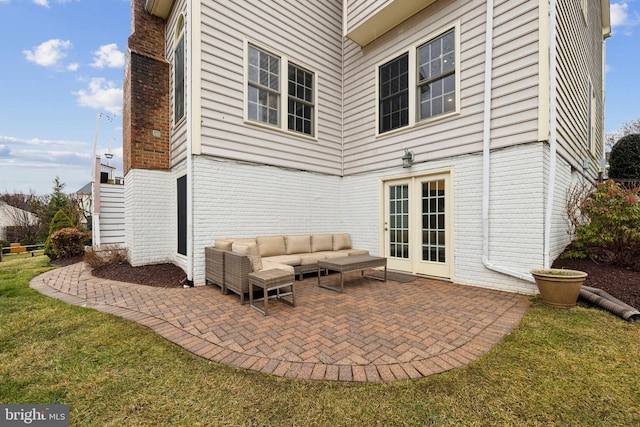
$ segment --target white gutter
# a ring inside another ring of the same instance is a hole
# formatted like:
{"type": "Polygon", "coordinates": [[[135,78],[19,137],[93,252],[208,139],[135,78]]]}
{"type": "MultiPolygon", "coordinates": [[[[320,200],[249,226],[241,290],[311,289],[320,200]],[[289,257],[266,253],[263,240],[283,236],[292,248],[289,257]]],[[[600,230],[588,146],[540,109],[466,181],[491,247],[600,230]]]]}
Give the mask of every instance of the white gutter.
{"type": "Polygon", "coordinates": [[[550,107],[549,142],[549,178],[547,193],[544,239],[544,259],[543,264],[544,268],[550,268],[550,258],[551,246],[550,242],[556,175],[557,151],[557,84],[556,80],[557,76],[556,65],[557,61],[556,48],[556,27],[557,7],[556,0],[551,0],[550,3],[550,60],[549,64],[550,72],[550,107]]]}
{"type": "Polygon", "coordinates": [[[533,277],[529,274],[522,273],[508,268],[495,265],[489,259],[489,217],[490,195],[490,142],[491,120],[491,107],[492,61],[493,25],[493,0],[487,0],[486,22],[485,63],[484,98],[483,135],[483,197],[482,212],[483,234],[483,250],[482,261],[485,267],[496,272],[518,278],[525,281],[534,282],[533,277]]]}

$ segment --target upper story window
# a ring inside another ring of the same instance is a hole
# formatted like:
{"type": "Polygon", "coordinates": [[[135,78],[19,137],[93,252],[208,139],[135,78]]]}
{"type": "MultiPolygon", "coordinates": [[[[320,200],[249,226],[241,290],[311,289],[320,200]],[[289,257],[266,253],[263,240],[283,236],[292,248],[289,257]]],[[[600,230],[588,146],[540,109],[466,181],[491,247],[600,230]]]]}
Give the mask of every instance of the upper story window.
{"type": "Polygon", "coordinates": [[[173,60],[174,64],[174,123],[178,123],[184,116],[185,110],[185,53],[184,30],[184,17],[182,14],[178,19],[175,36],[175,47],[173,60]]]}
{"type": "Polygon", "coordinates": [[[445,34],[419,47],[417,52],[418,66],[418,83],[419,109],[418,118],[421,120],[455,110],[455,33],[451,30],[445,34]]]}
{"type": "Polygon", "coordinates": [[[590,151],[594,156],[597,155],[598,134],[597,130],[598,120],[598,116],[597,111],[598,105],[595,88],[590,78],[589,81],[589,90],[588,95],[589,99],[588,110],[588,119],[587,138],[588,144],[590,151]]]}
{"type": "Polygon", "coordinates": [[[584,20],[585,25],[589,24],[588,23],[588,0],[581,0],[581,4],[582,16],[584,20]]]}
{"type": "Polygon", "coordinates": [[[404,53],[378,67],[378,134],[413,125],[422,121],[459,111],[459,74],[458,70],[459,54],[456,37],[459,24],[454,27],[424,42],[414,46],[404,53]]]}
{"type": "Polygon", "coordinates": [[[379,89],[380,133],[409,125],[409,89],[408,52],[399,57],[381,66],[379,70],[379,89]]]}
{"type": "Polygon", "coordinates": [[[288,63],[288,129],[292,131],[299,132],[308,135],[313,135],[314,97],[314,74],[292,63],[288,63]]]}
{"type": "Polygon", "coordinates": [[[280,71],[280,58],[253,47],[249,46],[248,71],[248,116],[249,120],[257,121],[277,126],[279,125],[280,71]]]}
{"type": "Polygon", "coordinates": [[[315,73],[304,67],[298,65],[282,55],[275,54],[252,44],[248,44],[247,51],[247,92],[246,115],[247,120],[310,136],[315,136],[315,128],[316,80],[315,73]]]}

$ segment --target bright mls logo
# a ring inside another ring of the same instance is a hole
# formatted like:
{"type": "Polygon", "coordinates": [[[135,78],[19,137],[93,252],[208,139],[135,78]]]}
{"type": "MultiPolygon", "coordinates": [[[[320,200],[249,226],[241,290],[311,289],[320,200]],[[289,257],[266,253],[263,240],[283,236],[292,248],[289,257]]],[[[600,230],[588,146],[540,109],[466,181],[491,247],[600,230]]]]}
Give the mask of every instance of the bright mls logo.
{"type": "Polygon", "coordinates": [[[22,426],[26,425],[33,426],[60,427],[67,427],[70,425],[69,418],[69,405],[0,405],[0,425],[5,426],[22,426]]]}

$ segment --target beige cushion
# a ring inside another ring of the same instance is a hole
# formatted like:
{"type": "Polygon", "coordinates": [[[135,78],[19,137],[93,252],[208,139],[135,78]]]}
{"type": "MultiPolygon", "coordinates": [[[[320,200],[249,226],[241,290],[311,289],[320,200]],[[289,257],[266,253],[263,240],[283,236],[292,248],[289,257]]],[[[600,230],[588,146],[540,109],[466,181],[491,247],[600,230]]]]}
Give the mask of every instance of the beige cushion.
{"type": "Polygon", "coordinates": [[[320,252],[325,255],[327,259],[341,257],[345,257],[350,255],[348,253],[342,252],[337,251],[337,252],[332,251],[330,252],[320,252]]]}
{"type": "Polygon", "coordinates": [[[350,249],[352,248],[351,244],[350,235],[347,233],[344,233],[340,234],[335,234],[331,237],[333,237],[333,248],[332,246],[333,251],[335,251],[345,249],[350,249]]]}
{"type": "Polygon", "coordinates": [[[257,245],[261,256],[270,256],[285,255],[286,253],[284,236],[280,235],[281,236],[260,236],[256,238],[257,245]]]}
{"type": "Polygon", "coordinates": [[[357,255],[369,255],[369,251],[368,250],[354,249],[343,249],[339,251],[336,252],[340,253],[344,253],[350,256],[357,255]]]}
{"type": "Polygon", "coordinates": [[[263,267],[261,271],[276,269],[279,269],[284,270],[292,274],[296,274],[295,273],[294,267],[288,265],[275,262],[265,261],[263,263],[263,267]]]}
{"type": "Polygon", "coordinates": [[[311,265],[316,264],[318,260],[322,260],[326,259],[326,254],[322,253],[309,253],[305,254],[300,254],[300,265],[311,265]]]}
{"type": "Polygon", "coordinates": [[[215,248],[218,249],[227,251],[231,251],[232,249],[232,240],[224,239],[216,239],[215,242],[215,248]]]}
{"type": "Polygon", "coordinates": [[[234,242],[232,245],[232,251],[240,255],[245,255],[249,257],[252,271],[260,271],[263,267],[261,258],[259,253],[258,248],[256,243],[251,243],[247,244],[243,243],[238,243],[234,242]]]}
{"type": "Polygon", "coordinates": [[[286,237],[285,235],[286,254],[292,254],[307,253],[311,252],[311,235],[287,235],[286,237]]]}
{"type": "Polygon", "coordinates": [[[331,234],[315,234],[311,236],[311,252],[328,251],[333,251],[333,240],[331,234]]]}
{"type": "Polygon", "coordinates": [[[263,262],[267,261],[294,266],[296,265],[300,265],[300,256],[292,254],[293,255],[282,255],[267,257],[263,257],[263,262]]]}

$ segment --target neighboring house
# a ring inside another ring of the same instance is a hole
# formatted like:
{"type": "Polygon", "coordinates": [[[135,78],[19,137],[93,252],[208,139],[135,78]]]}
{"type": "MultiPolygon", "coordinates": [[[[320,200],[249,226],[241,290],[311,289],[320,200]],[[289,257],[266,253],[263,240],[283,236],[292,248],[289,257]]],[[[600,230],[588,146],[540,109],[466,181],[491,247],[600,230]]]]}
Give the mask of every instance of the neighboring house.
{"type": "Polygon", "coordinates": [[[545,0],[450,0],[242,1],[133,0],[132,4],[132,34],[129,38],[124,93],[125,237],[132,265],[172,261],[182,267],[197,286],[204,283],[204,248],[217,238],[299,233],[350,232],[354,245],[387,257],[391,269],[447,279],[458,283],[526,293],[536,292],[528,271],[549,265],[570,241],[565,220],[565,193],[575,181],[596,181],[603,154],[604,39],[610,35],[609,1],[545,0]]]}
{"type": "Polygon", "coordinates": [[[81,214],[80,222],[86,229],[91,229],[92,201],[92,182],[89,182],[79,189],[73,195],[81,214]]]}
{"type": "Polygon", "coordinates": [[[32,229],[38,225],[40,221],[38,216],[25,210],[9,205],[5,201],[0,201],[0,240],[9,240],[17,242],[15,234],[21,235],[28,234],[26,229],[30,228],[32,229]]]}
{"type": "Polygon", "coordinates": [[[124,246],[125,242],[124,209],[124,179],[114,176],[116,168],[107,164],[102,164],[99,155],[94,160],[94,177],[93,182],[88,184],[91,191],[90,215],[92,234],[92,244],[94,248],[100,248],[106,246],[124,246]]]}

